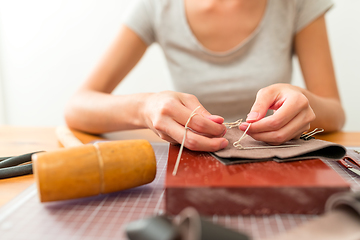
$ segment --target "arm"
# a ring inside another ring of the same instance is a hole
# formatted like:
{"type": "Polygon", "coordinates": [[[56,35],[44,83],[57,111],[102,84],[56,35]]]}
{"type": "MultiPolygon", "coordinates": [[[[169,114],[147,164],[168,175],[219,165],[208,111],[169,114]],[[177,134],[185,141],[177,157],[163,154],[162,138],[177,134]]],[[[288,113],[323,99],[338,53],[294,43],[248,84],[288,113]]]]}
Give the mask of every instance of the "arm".
{"type": "MultiPolygon", "coordinates": [[[[85,82],[70,100],[66,107],[65,116],[66,122],[70,127],[84,131],[94,133],[101,133],[113,131],[144,128],[149,128],[162,138],[170,142],[181,142],[184,134],[184,126],[192,111],[201,104],[193,95],[167,91],[159,93],[142,93],[116,96],[111,94],[113,90],[140,59],[146,50],[147,46],[134,32],[125,26],[123,26],[117,39],[94,74],[85,82]]],[[[222,118],[210,115],[202,106],[197,113],[193,118],[188,126],[195,131],[188,131],[185,147],[193,150],[214,151],[224,148],[227,144],[227,140],[221,137],[225,131],[225,127],[221,124],[223,120],[222,118]]]]}
{"type": "Polygon", "coordinates": [[[123,105],[131,104],[136,109],[140,108],[141,101],[145,96],[145,94],[134,95],[124,98],[120,96],[115,96],[110,94],[119,83],[137,63],[145,52],[147,48],[146,44],[131,30],[123,25],[115,42],[105,56],[99,66],[90,77],[80,88],[70,100],[67,105],[65,112],[65,118],[68,125],[73,128],[93,133],[100,133],[118,130],[145,127],[138,121],[134,121],[134,119],[139,119],[136,112],[132,109],[124,108],[123,105]]]}
{"type": "Polygon", "coordinates": [[[306,90],[303,90],[304,95],[309,99],[310,105],[316,114],[316,118],[311,124],[312,128],[318,127],[323,128],[328,132],[340,130],[343,126],[345,122],[345,114],[341,104],[336,81],[330,50],[327,34],[326,25],[324,15],[316,20],[306,28],[301,31],[296,35],[295,42],[295,50],[299,60],[306,86],[306,90]]]}
{"type": "Polygon", "coordinates": [[[324,16],[321,16],[306,27],[295,36],[294,44],[306,85],[306,89],[304,89],[286,84],[276,84],[260,90],[251,111],[248,116],[247,123],[241,125],[240,129],[245,130],[249,123],[253,123],[250,128],[249,133],[253,138],[273,144],[279,144],[296,137],[310,128],[322,128],[326,131],[333,131],[340,130],[344,124],[345,120],[345,116],[344,111],[341,105],[335,78],[327,35],[324,16]],[[274,114],[264,119],[267,109],[275,110],[274,114]]]}

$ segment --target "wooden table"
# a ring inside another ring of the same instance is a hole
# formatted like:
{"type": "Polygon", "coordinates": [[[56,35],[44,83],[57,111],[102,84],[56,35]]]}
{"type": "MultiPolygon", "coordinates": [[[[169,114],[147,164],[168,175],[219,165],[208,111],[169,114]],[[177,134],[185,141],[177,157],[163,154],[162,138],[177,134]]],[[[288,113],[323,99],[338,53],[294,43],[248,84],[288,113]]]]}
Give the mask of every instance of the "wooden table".
{"type": "MultiPolygon", "coordinates": [[[[9,156],[22,154],[41,150],[48,151],[54,150],[62,147],[56,138],[55,127],[30,127],[8,126],[0,126],[0,156],[9,156]]],[[[149,130],[134,130],[132,131],[115,132],[100,136],[90,135],[84,133],[73,131],[76,137],[80,139],[84,144],[95,140],[104,138],[112,140],[131,139],[146,139],[152,142],[164,142],[149,130]]],[[[35,182],[32,175],[27,176],[24,176],[0,180],[0,207],[8,202],[21,192],[35,182]]],[[[317,135],[317,138],[341,144],[345,146],[360,146],[360,132],[336,132],[336,133],[317,135]]]]}

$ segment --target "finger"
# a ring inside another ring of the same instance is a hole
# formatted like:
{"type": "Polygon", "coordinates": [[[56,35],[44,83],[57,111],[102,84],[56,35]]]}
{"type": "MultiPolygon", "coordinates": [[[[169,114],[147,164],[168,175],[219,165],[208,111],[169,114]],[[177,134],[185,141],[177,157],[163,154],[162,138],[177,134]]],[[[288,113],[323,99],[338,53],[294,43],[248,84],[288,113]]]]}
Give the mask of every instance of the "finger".
{"type": "Polygon", "coordinates": [[[199,108],[197,111],[197,113],[204,116],[208,116],[211,115],[202,105],[199,101],[196,96],[189,94],[183,94],[182,96],[181,94],[181,99],[180,99],[183,104],[188,108],[193,110],[199,107],[199,108]]]}
{"type": "Polygon", "coordinates": [[[275,92],[267,90],[268,89],[263,89],[259,90],[256,96],[256,99],[252,107],[250,112],[247,116],[246,122],[250,123],[255,122],[265,117],[268,110],[273,104],[276,99],[276,97],[275,92]]]}
{"type": "Polygon", "coordinates": [[[170,143],[175,144],[175,143],[177,144],[180,142],[178,142],[169,136],[167,134],[160,131],[158,131],[158,134],[160,138],[170,143]]]}
{"type": "MultiPolygon", "coordinates": [[[[252,127],[251,132],[259,132],[274,131],[278,130],[282,128],[298,115],[298,118],[300,115],[305,123],[312,121],[313,112],[309,105],[308,101],[305,96],[297,95],[297,97],[293,96],[284,100],[280,108],[275,111],[273,115],[264,118],[254,123],[252,127]],[[307,119],[306,116],[310,116],[307,119]]],[[[245,126],[241,126],[240,129],[245,128],[245,126]]]]}
{"type": "Polygon", "coordinates": [[[262,132],[252,132],[251,128],[256,127],[255,124],[257,123],[253,123],[248,131],[249,135],[256,140],[261,141],[263,141],[273,145],[278,145],[283,143],[289,140],[297,138],[304,132],[308,130],[310,127],[310,123],[304,121],[303,113],[301,113],[293,119],[287,124],[280,129],[278,130],[262,132]]]}
{"type": "Polygon", "coordinates": [[[260,133],[253,134],[249,134],[250,136],[256,140],[265,142],[271,145],[279,145],[284,143],[292,139],[298,139],[302,133],[308,129],[308,127],[304,126],[303,128],[297,129],[293,132],[288,132],[289,130],[285,128],[277,131],[260,133]]]}
{"type": "Polygon", "coordinates": [[[198,135],[206,136],[211,138],[216,137],[220,137],[224,136],[226,132],[226,128],[225,125],[217,123],[204,117],[200,115],[195,115],[191,120],[188,125],[189,128],[196,133],[200,134],[198,135]]]}
{"type": "Polygon", "coordinates": [[[260,133],[259,136],[253,135],[251,136],[255,139],[259,141],[263,141],[271,145],[280,145],[290,140],[295,139],[299,139],[302,133],[307,129],[309,128],[303,128],[299,130],[298,130],[295,132],[288,135],[287,134],[289,133],[282,133],[287,130],[284,129],[274,132],[265,133],[265,134],[260,133]],[[269,134],[267,137],[266,134],[269,134]],[[286,134],[286,138],[285,136],[286,134]]]}
{"type": "MultiPolygon", "coordinates": [[[[218,123],[219,122],[224,121],[219,118],[216,118],[217,123],[208,117],[204,117],[203,115],[198,113],[198,111],[207,112],[206,110],[200,110],[203,108],[200,104],[200,108],[196,112],[197,114],[193,116],[189,122],[188,127],[201,134],[202,135],[210,137],[218,137],[223,136],[225,131],[226,131],[226,127],[218,123]]],[[[189,108],[179,103],[179,105],[174,107],[175,110],[170,115],[176,122],[184,126],[185,125],[194,109],[189,108]]],[[[210,116],[212,115],[207,115],[210,116]]],[[[216,117],[211,117],[214,118],[216,117]]]]}
{"type": "Polygon", "coordinates": [[[169,136],[165,133],[161,131],[154,128],[155,127],[150,127],[151,130],[159,137],[163,140],[164,140],[170,143],[175,143],[177,144],[178,142],[169,136]]]}
{"type": "MultiPolygon", "coordinates": [[[[186,131],[186,135],[184,145],[187,148],[194,151],[205,151],[212,152],[217,151],[224,148],[228,145],[228,141],[224,138],[209,138],[205,136],[200,135],[191,131],[189,129],[186,131]]],[[[181,144],[185,135],[185,128],[179,124],[173,124],[173,125],[166,133],[167,136],[169,136],[177,142],[181,144]]]]}
{"type": "MultiPolygon", "coordinates": [[[[189,128],[186,132],[185,147],[191,150],[198,151],[216,151],[226,147],[229,142],[224,138],[211,138],[204,136],[198,134],[191,131],[189,128]]],[[[181,144],[183,140],[184,136],[185,130],[184,126],[175,121],[170,117],[162,118],[162,121],[160,125],[160,128],[156,128],[156,133],[163,139],[172,143],[176,142],[181,144]]]]}
{"type": "Polygon", "coordinates": [[[210,136],[207,134],[198,132],[190,128],[188,128],[188,130],[193,132],[199,135],[204,136],[209,138],[224,137],[225,133],[226,135],[227,130],[226,127],[223,133],[218,136],[210,136]]]}
{"type": "Polygon", "coordinates": [[[194,151],[201,151],[214,152],[220,150],[224,148],[228,145],[228,140],[224,138],[207,138],[209,137],[199,135],[190,131],[187,131],[185,140],[184,145],[187,148],[194,151]]]}
{"type": "Polygon", "coordinates": [[[181,101],[184,105],[185,106],[190,109],[197,109],[197,113],[217,123],[218,123],[222,124],[224,120],[225,119],[220,116],[216,115],[211,115],[203,106],[199,101],[196,96],[189,94],[185,94],[181,95],[181,101]]]}
{"type": "Polygon", "coordinates": [[[207,118],[211,120],[216,123],[221,124],[224,122],[224,118],[220,116],[216,115],[211,115],[207,116],[204,116],[207,118]]]}

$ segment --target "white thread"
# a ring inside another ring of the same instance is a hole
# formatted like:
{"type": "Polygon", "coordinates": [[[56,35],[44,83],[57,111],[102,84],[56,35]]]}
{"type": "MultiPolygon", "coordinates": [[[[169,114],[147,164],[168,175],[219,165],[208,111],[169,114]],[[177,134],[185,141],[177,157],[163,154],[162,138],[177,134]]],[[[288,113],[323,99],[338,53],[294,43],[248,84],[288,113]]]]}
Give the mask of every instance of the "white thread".
{"type": "Polygon", "coordinates": [[[248,147],[244,147],[240,144],[241,140],[248,136],[246,134],[248,131],[251,125],[251,123],[249,123],[248,127],[246,129],[243,134],[238,141],[234,142],[233,145],[236,148],[240,150],[258,149],[263,149],[276,148],[280,148],[297,147],[301,145],[287,145],[269,146],[260,146],[248,147]]]}
{"type": "Polygon", "coordinates": [[[100,193],[102,194],[104,191],[104,171],[103,173],[104,164],[100,149],[97,142],[93,144],[95,147],[98,158],[99,165],[100,171],[100,193]]]}
{"type": "Polygon", "coordinates": [[[302,145],[286,145],[270,146],[265,146],[249,147],[244,147],[240,145],[239,147],[236,147],[237,149],[242,150],[257,149],[262,149],[277,148],[283,148],[294,147],[298,147],[302,145]]]}
{"type": "Polygon", "coordinates": [[[178,155],[174,169],[172,173],[173,177],[174,176],[178,173],[177,172],[179,165],[183,149],[186,137],[187,129],[188,129],[188,125],[192,117],[196,115],[197,114],[196,111],[200,106],[198,106],[198,107],[194,109],[186,123],[185,126],[184,136],[182,141],[178,155]]]}
{"type": "Polygon", "coordinates": [[[247,136],[246,134],[248,131],[251,125],[251,124],[250,122],[248,126],[241,137],[235,142],[233,144],[234,147],[239,148],[237,147],[243,148],[241,144],[240,145],[240,141],[246,137],[247,136]]]}
{"type": "Polygon", "coordinates": [[[241,125],[242,121],[242,119],[240,119],[234,122],[228,123],[223,123],[223,125],[226,125],[224,126],[230,129],[234,127],[238,127],[237,126],[241,125]]]}

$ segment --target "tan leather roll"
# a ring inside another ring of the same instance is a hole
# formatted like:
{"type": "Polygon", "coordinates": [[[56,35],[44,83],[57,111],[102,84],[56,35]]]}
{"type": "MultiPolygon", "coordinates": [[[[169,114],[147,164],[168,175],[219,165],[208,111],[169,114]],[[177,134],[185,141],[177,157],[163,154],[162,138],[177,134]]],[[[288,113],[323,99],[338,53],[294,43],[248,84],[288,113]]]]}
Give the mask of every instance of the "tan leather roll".
{"type": "Polygon", "coordinates": [[[41,202],[55,201],[79,198],[92,196],[104,193],[109,193],[131,188],[152,182],[156,174],[156,161],[154,152],[149,142],[145,140],[122,140],[120,141],[113,141],[96,143],[93,145],[85,145],[77,147],[62,149],[50,152],[46,152],[35,154],[32,156],[34,174],[41,202]]]}

